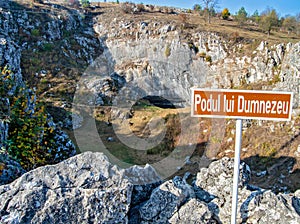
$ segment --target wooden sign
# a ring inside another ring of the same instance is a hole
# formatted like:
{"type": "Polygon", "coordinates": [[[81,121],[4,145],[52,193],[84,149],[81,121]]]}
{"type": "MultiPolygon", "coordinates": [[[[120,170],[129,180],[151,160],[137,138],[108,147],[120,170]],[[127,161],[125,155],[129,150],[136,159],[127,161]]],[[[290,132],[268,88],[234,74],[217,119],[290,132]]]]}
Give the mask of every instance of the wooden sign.
{"type": "Polygon", "coordinates": [[[255,119],[274,120],[287,121],[291,119],[293,93],[289,92],[262,91],[230,90],[220,90],[198,89],[192,89],[192,100],[191,98],[192,105],[191,116],[196,117],[235,118],[240,119],[255,119]]]}

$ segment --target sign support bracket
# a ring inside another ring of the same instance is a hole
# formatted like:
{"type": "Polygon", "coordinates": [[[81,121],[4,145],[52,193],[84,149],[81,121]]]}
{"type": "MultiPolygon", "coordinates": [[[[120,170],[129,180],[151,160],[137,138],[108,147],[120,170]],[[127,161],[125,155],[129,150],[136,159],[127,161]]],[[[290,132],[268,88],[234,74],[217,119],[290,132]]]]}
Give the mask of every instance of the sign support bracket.
{"type": "Polygon", "coordinates": [[[235,149],[234,168],[233,184],[232,201],[232,209],[231,224],[236,224],[236,220],[238,203],[238,188],[239,178],[240,158],[241,147],[242,137],[242,119],[237,119],[236,122],[236,128],[235,145],[235,149]]]}

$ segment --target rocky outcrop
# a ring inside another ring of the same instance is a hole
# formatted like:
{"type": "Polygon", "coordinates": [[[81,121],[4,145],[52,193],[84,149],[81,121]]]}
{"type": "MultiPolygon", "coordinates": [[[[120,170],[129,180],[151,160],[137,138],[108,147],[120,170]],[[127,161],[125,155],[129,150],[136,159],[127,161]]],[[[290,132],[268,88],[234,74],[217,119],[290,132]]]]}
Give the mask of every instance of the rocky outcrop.
{"type": "MultiPolygon", "coordinates": [[[[299,205],[293,202],[298,200],[298,198],[294,196],[285,194],[279,194],[277,195],[268,190],[263,189],[249,185],[248,183],[250,179],[251,172],[249,168],[245,163],[241,163],[240,170],[238,204],[237,212],[238,210],[237,221],[239,223],[292,223],[299,222],[300,218],[298,213],[299,205]]],[[[232,179],[233,173],[234,162],[232,159],[224,158],[211,164],[208,169],[203,168],[198,174],[196,179],[195,186],[206,191],[212,199],[208,202],[208,206],[214,214],[217,214],[222,223],[229,223],[231,216],[232,179]]],[[[200,199],[202,198],[202,194],[200,194],[200,199]]]]}
{"type": "Polygon", "coordinates": [[[96,153],[86,153],[83,155],[74,157],[59,164],[54,166],[46,166],[27,173],[10,185],[2,186],[0,190],[1,198],[1,217],[1,223],[60,223],[64,222],[69,223],[127,223],[127,214],[130,204],[132,189],[132,184],[124,176],[123,172],[116,167],[110,164],[102,154],[96,153]]]}
{"type": "MultiPolygon", "coordinates": [[[[13,161],[7,154],[7,144],[9,124],[10,114],[10,102],[9,97],[13,96],[18,88],[27,88],[25,84],[21,68],[21,59],[23,51],[30,49],[33,53],[37,49],[32,49],[35,44],[42,46],[45,42],[56,40],[62,36],[62,26],[66,25],[65,29],[74,29],[74,22],[63,24],[58,20],[60,19],[49,21],[42,25],[40,21],[32,19],[28,12],[25,10],[21,10],[22,6],[20,4],[18,10],[12,9],[11,6],[18,3],[9,2],[6,4],[1,4],[0,15],[0,68],[6,67],[11,73],[10,75],[14,83],[7,88],[6,96],[0,96],[0,103],[1,107],[0,114],[0,136],[1,158],[7,158],[7,161],[2,161],[4,165],[0,169],[1,173],[0,184],[10,182],[24,172],[18,163],[13,161]],[[40,26],[46,27],[45,34],[43,37],[39,29],[40,26]],[[30,36],[39,40],[30,42],[30,36]],[[41,35],[42,37],[37,38],[36,35],[41,35]]],[[[56,142],[56,147],[49,149],[49,153],[53,154],[56,162],[59,162],[66,158],[70,157],[76,153],[74,145],[67,135],[56,126],[53,122],[50,115],[48,115],[49,119],[48,125],[53,128],[55,134],[52,140],[56,142]]],[[[34,91],[29,90],[24,90],[28,95],[27,103],[28,107],[27,109],[32,111],[34,113],[36,106],[36,97],[34,91]]],[[[70,17],[70,21],[75,21],[74,16],[70,17]]],[[[87,60],[90,60],[90,54],[87,60]]],[[[75,28],[80,25],[78,23],[75,28]]]]}
{"type": "MultiPolygon", "coordinates": [[[[175,177],[171,180],[160,183],[158,174],[149,166],[143,168],[135,166],[128,169],[121,169],[109,163],[107,158],[101,153],[86,152],[54,165],[37,168],[25,174],[11,184],[0,186],[0,204],[1,223],[59,223],[63,222],[70,223],[211,223],[229,223],[231,214],[231,199],[233,164],[233,160],[226,158],[214,162],[207,168],[201,169],[192,185],[188,184],[185,178],[175,177]]],[[[240,169],[240,179],[237,223],[300,223],[300,203],[299,192],[292,194],[275,194],[270,191],[249,185],[250,171],[246,164],[242,163],[240,169]]]]}
{"type": "Polygon", "coordinates": [[[280,89],[288,91],[292,91],[294,94],[294,106],[295,108],[299,107],[300,103],[300,96],[299,98],[300,90],[300,66],[299,68],[300,60],[300,56],[299,58],[300,50],[300,43],[296,43],[298,44],[288,44],[286,47],[286,51],[287,51],[286,55],[283,60],[281,67],[280,76],[280,81],[277,85],[277,88],[280,89]]]}
{"type": "MultiPolygon", "coordinates": [[[[38,12],[44,15],[37,19],[25,10],[9,11],[10,4],[0,0],[2,9],[0,11],[0,67],[8,65],[14,74],[16,82],[11,91],[19,86],[24,85],[20,63],[22,51],[30,56],[38,52],[46,52],[48,48],[57,47],[59,55],[54,55],[49,64],[59,61],[65,66],[63,59],[68,59],[77,65],[91,64],[82,78],[83,85],[94,94],[84,102],[93,105],[115,104],[122,106],[121,102],[131,104],[141,98],[148,96],[158,96],[166,99],[176,106],[188,106],[190,97],[190,88],[194,86],[232,88],[246,82],[268,81],[277,82],[276,87],[281,90],[292,90],[295,94],[295,108],[299,99],[299,44],[281,44],[271,47],[264,41],[251,53],[242,57],[235,53],[243,50],[242,44],[230,45],[225,38],[213,33],[203,32],[196,32],[185,39],[173,22],[167,24],[163,22],[147,21],[136,23],[116,18],[110,21],[90,17],[77,10],[55,5],[45,7],[44,11],[38,12]],[[99,40],[95,38],[91,26],[99,36],[99,40]],[[76,29],[81,30],[74,35],[76,29]]],[[[149,166],[142,168],[138,167],[122,170],[110,164],[101,153],[84,153],[53,166],[45,166],[27,173],[12,183],[0,187],[0,211],[2,223],[62,223],[193,223],[228,223],[230,219],[233,160],[226,158],[212,163],[208,169],[202,168],[193,184],[189,184],[186,179],[178,177],[162,182],[153,168],[149,166]]],[[[277,194],[249,185],[250,171],[245,164],[241,164],[238,212],[238,223],[299,223],[300,204],[299,193],[291,194],[277,194]]],[[[19,164],[3,155],[4,161],[0,161],[0,182],[7,183],[25,172],[19,164]]],[[[69,156],[74,154],[74,146],[66,134],[57,129],[54,139],[57,143],[57,148],[53,149],[58,157],[63,156],[64,149],[71,149],[69,156]]],[[[1,113],[0,128],[0,147],[6,141],[9,125],[1,113]]],[[[48,74],[47,68],[41,68],[36,77],[48,74]]],[[[1,98],[1,105],[9,105],[7,99],[1,98]]],[[[49,124],[53,127],[57,126],[49,118],[49,124]]],[[[80,117],[74,126],[80,125],[81,121],[80,117]]],[[[61,67],[55,67],[53,71],[60,71],[61,67]]]]}
{"type": "MultiPolygon", "coordinates": [[[[298,70],[297,66],[298,44],[281,44],[271,45],[264,41],[257,45],[254,40],[245,40],[246,43],[233,42],[222,35],[209,32],[197,31],[185,35],[179,26],[174,22],[167,25],[161,22],[151,20],[143,21],[123,20],[116,18],[108,20],[100,16],[95,18],[94,30],[100,37],[105,46],[105,53],[108,64],[114,65],[116,72],[125,78],[127,82],[123,91],[120,95],[125,95],[129,100],[134,99],[133,95],[143,96],[156,94],[169,100],[176,105],[183,106],[189,105],[190,94],[188,90],[192,87],[233,88],[241,85],[262,82],[274,84],[269,86],[262,86],[266,89],[274,88],[275,84],[277,89],[283,91],[289,90],[294,92],[295,96],[299,96],[298,81],[298,70]],[[130,88],[139,87],[131,94],[125,90],[127,85],[130,88]]],[[[298,107],[298,97],[295,101],[294,108],[298,107]]]]}
{"type": "Polygon", "coordinates": [[[169,223],[176,224],[176,223],[183,224],[187,223],[204,224],[204,223],[215,224],[221,223],[215,215],[211,212],[206,204],[194,198],[190,200],[179,209],[177,213],[176,213],[169,219],[169,223]]]}
{"type": "Polygon", "coordinates": [[[1,152],[0,155],[0,181],[1,185],[10,183],[14,180],[19,177],[26,172],[21,166],[21,165],[5,153],[1,152]]]}
{"type": "Polygon", "coordinates": [[[158,223],[167,223],[168,219],[170,219],[177,210],[190,199],[195,197],[192,187],[185,183],[180,177],[177,177],[172,180],[166,182],[159,186],[158,188],[154,189],[149,200],[144,203],[139,209],[140,217],[141,221],[147,223],[147,222],[158,223]]]}
{"type": "Polygon", "coordinates": [[[188,105],[187,100],[189,97],[190,88],[198,84],[204,84],[206,76],[207,66],[202,60],[193,60],[193,53],[187,45],[183,44],[177,39],[168,41],[161,39],[150,39],[137,42],[102,42],[105,46],[103,56],[99,57],[95,61],[86,71],[86,76],[81,78],[85,86],[93,86],[90,89],[96,96],[98,104],[103,104],[113,97],[116,102],[129,102],[133,103],[142,98],[149,96],[159,96],[169,101],[175,106],[184,106],[188,105]],[[95,69],[98,63],[110,68],[108,74],[95,69]],[[116,72],[119,76],[118,80],[112,77],[116,72]],[[119,86],[116,92],[111,90],[119,86]],[[170,55],[166,56],[166,52],[170,51],[170,55]],[[154,47],[144,48],[149,45],[154,47]]]}

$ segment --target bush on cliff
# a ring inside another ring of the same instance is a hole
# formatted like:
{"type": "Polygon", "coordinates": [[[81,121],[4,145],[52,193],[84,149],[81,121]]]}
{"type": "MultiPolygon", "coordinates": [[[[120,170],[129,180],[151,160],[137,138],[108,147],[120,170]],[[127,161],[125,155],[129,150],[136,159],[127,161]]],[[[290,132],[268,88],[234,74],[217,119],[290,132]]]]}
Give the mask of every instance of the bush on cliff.
{"type": "Polygon", "coordinates": [[[20,162],[20,163],[24,169],[29,170],[39,166],[54,163],[56,155],[56,147],[54,127],[49,125],[49,118],[45,110],[45,107],[39,102],[36,99],[34,91],[26,87],[27,86],[21,87],[16,85],[16,76],[6,68],[0,68],[0,99],[7,98],[9,103],[9,108],[3,113],[6,113],[5,119],[9,123],[8,138],[4,144],[5,152],[20,162]]]}

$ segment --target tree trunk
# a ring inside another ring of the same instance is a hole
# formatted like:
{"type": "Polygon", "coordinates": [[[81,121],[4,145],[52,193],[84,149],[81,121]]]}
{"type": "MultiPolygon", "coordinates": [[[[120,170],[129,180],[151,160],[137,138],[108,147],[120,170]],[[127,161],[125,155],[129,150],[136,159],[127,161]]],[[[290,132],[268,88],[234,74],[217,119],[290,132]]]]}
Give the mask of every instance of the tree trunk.
{"type": "Polygon", "coordinates": [[[206,6],[207,18],[207,22],[210,23],[210,16],[209,7],[209,3],[210,2],[206,1],[206,6]]]}

